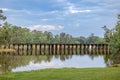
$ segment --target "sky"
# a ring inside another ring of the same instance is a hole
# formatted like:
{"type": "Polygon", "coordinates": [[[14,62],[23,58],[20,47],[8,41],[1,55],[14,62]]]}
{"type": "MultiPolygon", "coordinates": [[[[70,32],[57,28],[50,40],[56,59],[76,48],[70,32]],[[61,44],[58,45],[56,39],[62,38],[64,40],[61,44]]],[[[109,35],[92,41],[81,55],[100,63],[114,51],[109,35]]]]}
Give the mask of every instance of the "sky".
{"type": "Polygon", "coordinates": [[[98,36],[103,37],[104,33],[104,30],[100,27],[102,27],[105,25],[109,28],[113,28],[116,24],[117,20],[117,16],[120,12],[120,0],[0,0],[0,10],[1,8],[4,12],[4,15],[7,16],[7,21],[11,24],[23,27],[26,27],[30,29],[30,30],[49,31],[53,33],[54,34],[58,34],[62,32],[64,32],[74,36],[90,36],[91,33],[93,33],[98,36]]]}

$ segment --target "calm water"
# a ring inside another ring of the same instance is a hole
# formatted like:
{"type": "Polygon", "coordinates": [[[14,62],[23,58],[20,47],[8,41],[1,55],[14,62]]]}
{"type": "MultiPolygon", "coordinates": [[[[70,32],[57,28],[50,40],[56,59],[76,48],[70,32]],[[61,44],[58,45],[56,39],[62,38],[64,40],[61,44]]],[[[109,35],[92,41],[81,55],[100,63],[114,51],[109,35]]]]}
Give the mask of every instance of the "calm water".
{"type": "Polygon", "coordinates": [[[93,67],[91,68],[96,67],[106,67],[110,65],[109,59],[107,55],[103,55],[87,54],[80,54],[82,55],[78,54],[80,55],[36,55],[38,56],[32,55],[25,56],[21,55],[23,56],[18,55],[20,56],[14,55],[16,56],[10,55],[1,55],[0,58],[0,73],[9,72],[27,71],[32,70],[44,69],[49,68],[72,68],[70,67],[75,68],[86,68],[93,67]]]}
{"type": "MultiPolygon", "coordinates": [[[[71,68],[69,67],[76,68],[81,68],[96,67],[106,67],[106,65],[104,61],[104,57],[102,56],[98,56],[94,57],[86,55],[81,56],[79,55],[80,56],[76,55],[71,55],[73,56],[68,56],[64,57],[66,56],[60,56],[56,57],[54,56],[50,58],[52,59],[48,60],[41,60],[43,61],[39,60],[41,61],[37,60],[39,61],[34,60],[30,60],[27,64],[23,66],[19,66],[15,68],[12,69],[13,72],[20,71],[36,70],[38,69],[53,68],[71,68]]],[[[35,57],[39,59],[41,58],[39,57],[35,57]]],[[[43,56],[44,58],[46,57],[44,56],[43,56]]]]}

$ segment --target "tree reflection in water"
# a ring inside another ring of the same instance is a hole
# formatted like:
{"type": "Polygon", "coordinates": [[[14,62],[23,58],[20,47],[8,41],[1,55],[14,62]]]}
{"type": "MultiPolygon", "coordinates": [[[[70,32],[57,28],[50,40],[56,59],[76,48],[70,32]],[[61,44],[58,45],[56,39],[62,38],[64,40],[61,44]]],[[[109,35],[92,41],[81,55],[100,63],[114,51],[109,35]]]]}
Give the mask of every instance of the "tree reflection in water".
{"type": "MultiPolygon", "coordinates": [[[[69,60],[71,59],[73,55],[76,55],[74,54],[70,54],[70,55],[65,54],[63,55],[39,55],[35,56],[37,55],[33,55],[29,56],[31,55],[26,56],[14,55],[0,55],[0,73],[4,73],[11,72],[13,68],[14,69],[18,67],[26,66],[27,65],[32,61],[34,63],[41,63],[42,61],[47,62],[51,62],[51,61],[53,58],[58,59],[61,61],[69,60]]],[[[88,56],[92,59],[90,60],[94,60],[94,58],[100,56],[100,55],[104,57],[104,61],[106,65],[106,66],[110,66],[117,63],[120,63],[120,56],[116,55],[113,57],[109,56],[111,55],[99,54],[95,54],[89,53],[91,54],[76,54],[78,56],[90,55],[88,56]]]]}
{"type": "Polygon", "coordinates": [[[4,55],[0,55],[0,73],[5,73],[3,72],[8,73],[6,72],[11,72],[12,69],[18,67],[23,66],[27,66],[25,65],[29,64],[30,60],[31,61],[35,63],[41,63],[42,61],[46,62],[50,62],[53,57],[58,58],[60,58],[60,60],[65,61],[65,59],[68,59],[72,57],[68,55],[53,55],[55,56],[51,55],[46,55],[34,56],[36,55],[28,56],[21,56],[17,55],[19,56],[4,55]]]}

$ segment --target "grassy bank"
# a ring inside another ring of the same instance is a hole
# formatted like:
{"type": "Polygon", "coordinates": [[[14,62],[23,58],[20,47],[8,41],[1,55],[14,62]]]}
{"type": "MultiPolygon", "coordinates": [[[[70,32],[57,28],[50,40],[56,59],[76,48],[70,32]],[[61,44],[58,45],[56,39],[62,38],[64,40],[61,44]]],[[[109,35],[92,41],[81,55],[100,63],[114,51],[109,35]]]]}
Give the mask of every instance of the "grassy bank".
{"type": "Polygon", "coordinates": [[[76,69],[72,68],[64,69],[48,69],[35,71],[25,72],[21,72],[11,73],[0,75],[0,80],[120,80],[120,67],[116,67],[118,68],[92,68],[76,69]]]}

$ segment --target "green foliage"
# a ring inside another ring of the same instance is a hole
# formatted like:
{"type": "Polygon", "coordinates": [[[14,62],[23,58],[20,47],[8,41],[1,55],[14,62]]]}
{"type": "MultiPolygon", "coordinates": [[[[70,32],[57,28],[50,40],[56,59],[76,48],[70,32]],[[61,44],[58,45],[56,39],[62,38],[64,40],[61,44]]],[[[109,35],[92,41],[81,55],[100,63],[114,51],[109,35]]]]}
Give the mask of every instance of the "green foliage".
{"type": "Polygon", "coordinates": [[[35,30],[31,31],[29,29],[20,27],[19,26],[15,26],[10,24],[6,22],[0,29],[0,42],[1,44],[5,44],[6,46],[6,44],[15,43],[74,43],[75,41],[75,40],[71,35],[64,33],[60,33],[60,35],[55,35],[55,36],[50,32],[45,31],[45,32],[35,30]]]}
{"type": "Polygon", "coordinates": [[[60,43],[60,38],[58,34],[54,36],[53,41],[55,43],[60,43]]]}
{"type": "Polygon", "coordinates": [[[97,44],[97,43],[102,43],[102,41],[101,40],[103,40],[97,36],[94,35],[94,33],[93,33],[87,38],[87,43],[97,44]],[[101,42],[100,42],[101,41],[101,42]]]}
{"type": "Polygon", "coordinates": [[[59,36],[60,38],[60,43],[75,43],[76,42],[74,38],[70,35],[63,32],[59,34],[61,35],[59,36]]]}
{"type": "Polygon", "coordinates": [[[111,30],[106,28],[105,26],[104,28],[106,32],[105,33],[105,39],[108,44],[109,42],[110,47],[110,51],[112,54],[110,56],[110,60],[112,60],[112,64],[111,62],[112,65],[119,64],[120,64],[120,15],[118,15],[118,21],[116,26],[112,29],[111,30]]]}
{"type": "MultiPolygon", "coordinates": [[[[120,19],[118,17],[119,20],[117,24],[114,29],[112,29],[110,33],[112,34],[110,35],[110,45],[111,45],[111,52],[115,54],[120,54],[120,23],[119,23],[120,22],[120,19]]],[[[118,16],[119,17],[119,16],[118,16]]]]}
{"type": "Polygon", "coordinates": [[[111,53],[114,53],[111,55],[117,56],[115,55],[120,55],[120,15],[118,15],[118,20],[117,25],[112,29],[108,29],[105,25],[103,28],[105,31],[104,39],[107,41],[105,42],[110,44],[110,49],[111,53]]]}
{"type": "Polygon", "coordinates": [[[6,22],[5,24],[4,22],[4,26],[1,28],[0,29],[0,43],[5,44],[6,44],[6,45],[10,43],[11,39],[10,41],[11,37],[11,28],[10,27],[11,25],[6,22]]]}
{"type": "Polygon", "coordinates": [[[1,10],[0,11],[0,20],[4,20],[2,21],[6,20],[6,15],[5,17],[2,13],[4,12],[1,10]]]}
{"type": "Polygon", "coordinates": [[[6,22],[7,23],[4,23],[2,27],[0,29],[0,44],[4,44],[7,45],[5,44],[18,43],[79,43],[77,44],[82,43],[104,43],[103,39],[98,37],[99,36],[94,36],[94,34],[92,34],[88,37],[86,38],[82,36],[78,37],[74,37],[70,35],[63,32],[58,35],[59,34],[55,35],[54,35],[50,32],[46,31],[44,32],[35,30],[31,31],[29,29],[20,27],[19,26],[15,26],[10,24],[6,22]]]}
{"type": "Polygon", "coordinates": [[[106,43],[109,43],[110,42],[111,30],[106,27],[105,25],[104,27],[101,28],[103,28],[105,32],[104,37],[106,43]]]}
{"type": "Polygon", "coordinates": [[[95,36],[92,32],[91,35],[86,38],[87,37],[81,36],[76,38],[76,40],[78,43],[85,44],[83,43],[94,44],[105,43],[104,38],[99,38],[101,37],[95,36]]]}
{"type": "Polygon", "coordinates": [[[87,42],[87,39],[83,36],[79,36],[81,37],[77,37],[76,39],[79,43],[83,44],[87,42]]]}

